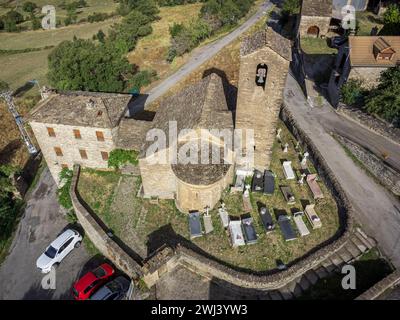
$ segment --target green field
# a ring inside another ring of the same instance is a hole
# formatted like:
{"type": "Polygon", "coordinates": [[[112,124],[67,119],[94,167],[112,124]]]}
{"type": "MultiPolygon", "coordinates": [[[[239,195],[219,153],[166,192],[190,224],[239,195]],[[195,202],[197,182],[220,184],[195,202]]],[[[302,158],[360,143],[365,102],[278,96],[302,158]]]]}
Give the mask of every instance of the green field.
{"type": "Polygon", "coordinates": [[[109,29],[111,25],[119,20],[117,17],[100,22],[92,23],[87,23],[76,25],[72,25],[51,30],[46,30],[28,31],[17,33],[0,33],[0,50],[11,50],[31,48],[40,48],[48,46],[54,46],[65,40],[72,40],[75,35],[78,38],[89,39],[101,29],[105,32],[109,29]]]}
{"type": "MultiPolygon", "coordinates": [[[[77,9],[78,16],[78,20],[85,18],[89,15],[95,12],[102,13],[110,13],[115,11],[119,4],[111,0],[86,0],[88,7],[82,8],[77,9]]],[[[64,1],[62,0],[29,0],[32,2],[36,3],[39,8],[43,7],[45,5],[54,5],[56,9],[56,18],[63,20],[66,18],[67,14],[66,10],[60,8],[59,6],[62,2],[69,3],[74,2],[71,0],[64,1]]],[[[2,0],[0,7],[0,16],[14,8],[21,13],[27,15],[22,9],[22,5],[26,0],[16,0],[6,1],[2,0]]]]}

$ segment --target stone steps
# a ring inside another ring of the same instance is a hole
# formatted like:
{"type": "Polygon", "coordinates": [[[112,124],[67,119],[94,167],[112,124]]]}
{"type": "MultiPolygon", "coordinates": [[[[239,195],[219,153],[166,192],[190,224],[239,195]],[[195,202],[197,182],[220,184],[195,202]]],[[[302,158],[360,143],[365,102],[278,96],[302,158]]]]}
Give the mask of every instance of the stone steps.
{"type": "Polygon", "coordinates": [[[359,232],[357,232],[356,235],[359,240],[369,249],[371,249],[376,246],[375,241],[372,239],[368,237],[363,233],[359,232]]]}
{"type": "Polygon", "coordinates": [[[346,245],[346,249],[350,252],[354,259],[355,258],[356,258],[362,254],[362,253],[358,248],[353,242],[349,241],[346,245]]]}
{"type": "Polygon", "coordinates": [[[353,237],[351,240],[363,254],[365,252],[368,250],[368,247],[365,245],[364,244],[358,237],[353,237]]]}

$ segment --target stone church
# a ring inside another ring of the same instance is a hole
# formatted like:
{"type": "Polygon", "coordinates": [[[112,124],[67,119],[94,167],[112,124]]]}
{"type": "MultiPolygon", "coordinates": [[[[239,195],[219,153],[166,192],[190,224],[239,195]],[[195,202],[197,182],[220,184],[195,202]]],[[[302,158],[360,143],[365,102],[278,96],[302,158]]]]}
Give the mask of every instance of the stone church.
{"type": "Polygon", "coordinates": [[[222,79],[216,74],[212,74],[172,96],[163,100],[153,119],[142,120],[124,117],[132,99],[131,95],[81,92],[53,92],[35,108],[30,116],[29,122],[52,174],[58,184],[61,168],[71,168],[76,163],[88,168],[106,169],[109,152],[117,148],[140,151],[139,160],[139,167],[142,180],[142,196],[175,200],[177,208],[182,211],[202,210],[206,207],[213,208],[220,200],[222,192],[233,183],[236,168],[245,169],[251,172],[255,168],[262,170],[269,168],[272,146],[274,141],[276,126],[283,97],[283,92],[291,58],[291,42],[268,28],[244,40],[241,46],[239,83],[236,112],[228,109],[222,79]],[[238,157],[236,150],[228,144],[220,132],[231,132],[235,129],[254,130],[254,144],[238,151],[243,155],[254,150],[254,161],[243,161],[244,157],[238,157]],[[166,143],[150,152],[155,140],[150,138],[152,132],[164,132],[167,138],[166,143]],[[197,159],[208,161],[182,163],[170,156],[175,154],[178,159],[183,148],[183,156],[197,151],[197,159]],[[175,125],[176,137],[171,139],[171,124],[175,125]]]}

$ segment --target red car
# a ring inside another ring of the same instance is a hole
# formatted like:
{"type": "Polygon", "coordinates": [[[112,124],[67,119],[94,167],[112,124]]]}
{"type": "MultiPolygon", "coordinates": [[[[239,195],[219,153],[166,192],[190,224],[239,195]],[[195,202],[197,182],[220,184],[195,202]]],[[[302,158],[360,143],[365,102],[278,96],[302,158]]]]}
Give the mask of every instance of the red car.
{"type": "Polygon", "coordinates": [[[72,290],[73,295],[76,300],[84,300],[88,299],[91,295],[113,275],[115,271],[114,271],[113,267],[106,263],[104,263],[95,269],[87,273],[74,284],[72,290]]]}

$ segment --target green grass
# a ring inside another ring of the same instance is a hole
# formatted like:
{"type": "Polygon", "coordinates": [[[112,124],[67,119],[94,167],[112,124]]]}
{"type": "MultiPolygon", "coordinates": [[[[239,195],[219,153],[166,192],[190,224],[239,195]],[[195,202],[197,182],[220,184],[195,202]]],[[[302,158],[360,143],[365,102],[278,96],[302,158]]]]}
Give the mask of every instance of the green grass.
{"type": "MultiPolygon", "coordinates": [[[[279,228],[270,234],[266,235],[262,227],[257,210],[257,200],[267,205],[274,217],[274,208],[290,214],[292,208],[303,209],[300,199],[306,199],[313,203],[311,192],[307,185],[300,187],[295,181],[289,182],[284,179],[280,160],[285,159],[291,160],[296,171],[300,166],[299,158],[294,151],[295,142],[293,137],[282,123],[282,140],[290,144],[288,155],[283,153],[279,143],[275,143],[273,150],[273,157],[271,168],[277,176],[277,188],[273,196],[266,196],[254,193],[250,195],[254,210],[251,214],[254,219],[256,230],[259,236],[258,244],[232,249],[227,232],[223,229],[216,209],[211,212],[214,229],[212,233],[193,240],[193,244],[210,255],[233,266],[259,271],[269,270],[276,267],[276,260],[280,259],[286,264],[302,256],[317,245],[332,237],[338,229],[339,221],[336,204],[326,187],[320,182],[325,198],[318,201],[315,208],[323,223],[323,228],[312,230],[308,222],[304,219],[311,232],[308,236],[289,242],[285,242],[279,228]],[[297,201],[293,206],[287,205],[278,187],[280,184],[291,185],[297,201]]],[[[154,249],[177,236],[190,241],[187,214],[180,213],[176,208],[173,200],[159,200],[159,204],[153,204],[148,200],[136,197],[140,182],[138,178],[129,178],[132,182],[124,181],[126,177],[118,175],[114,173],[100,173],[84,171],[79,181],[79,191],[84,199],[107,225],[113,230],[116,235],[128,244],[138,240],[143,244],[148,244],[154,249]],[[129,182],[126,186],[121,184],[129,182]]],[[[222,197],[231,216],[240,216],[243,212],[241,194],[231,194],[225,191],[222,197]]],[[[315,173],[315,168],[309,163],[309,170],[315,173]]]]}
{"type": "MultiPolygon", "coordinates": [[[[102,13],[110,13],[115,11],[118,6],[118,3],[112,0],[86,0],[88,7],[82,8],[77,9],[78,16],[78,20],[85,18],[91,14],[95,12],[102,13]]],[[[46,5],[50,4],[55,6],[56,10],[56,18],[63,21],[67,16],[67,11],[59,7],[63,0],[50,0],[52,1],[44,0],[29,0],[37,4],[38,7],[41,8],[46,5]]],[[[5,5],[0,6],[0,15],[4,14],[14,8],[25,16],[28,14],[22,11],[21,4],[26,1],[17,0],[8,1],[7,7],[3,6],[5,5]]],[[[69,0],[64,2],[68,3],[73,2],[69,0]]]]}
{"type": "Polygon", "coordinates": [[[331,48],[328,46],[327,41],[326,39],[305,37],[301,39],[301,47],[303,51],[307,54],[335,54],[337,53],[337,49],[331,48]]]}

